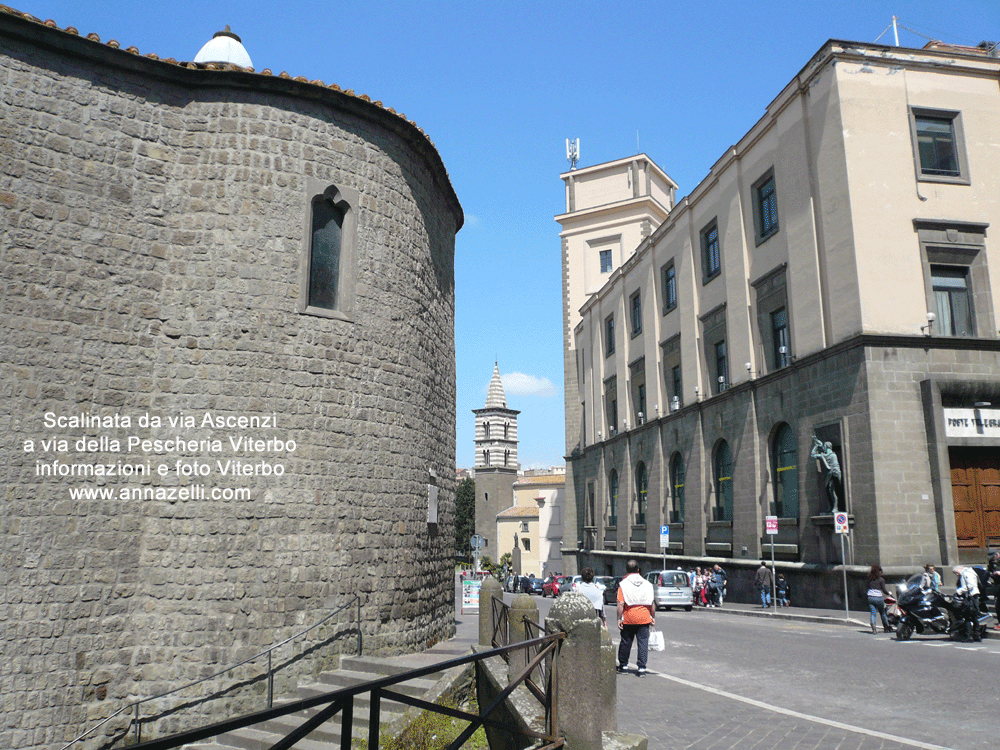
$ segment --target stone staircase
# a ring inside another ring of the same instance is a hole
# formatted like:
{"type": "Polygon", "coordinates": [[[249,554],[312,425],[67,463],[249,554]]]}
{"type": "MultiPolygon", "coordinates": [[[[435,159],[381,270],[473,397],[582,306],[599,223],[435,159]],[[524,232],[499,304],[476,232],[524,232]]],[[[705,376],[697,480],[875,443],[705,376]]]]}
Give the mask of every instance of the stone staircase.
{"type": "MultiPolygon", "coordinates": [[[[295,699],[302,699],[394,675],[428,665],[429,651],[422,654],[384,658],[366,656],[356,657],[342,657],[339,670],[320,674],[316,682],[299,685],[295,699]]],[[[185,746],[185,750],[266,750],[315,713],[317,709],[311,709],[217,736],[214,740],[185,746]]],[[[392,689],[403,694],[432,701],[448,689],[457,678],[456,674],[440,673],[396,684],[392,689]]],[[[295,745],[297,750],[334,750],[340,747],[341,714],[338,714],[295,745]]],[[[382,731],[394,734],[401,732],[413,717],[415,709],[405,715],[407,706],[383,698],[380,705],[382,731]]],[[[368,739],[370,695],[365,693],[356,696],[354,703],[352,737],[368,739]]],[[[445,661],[456,656],[450,653],[439,653],[436,661],[445,661]]]]}

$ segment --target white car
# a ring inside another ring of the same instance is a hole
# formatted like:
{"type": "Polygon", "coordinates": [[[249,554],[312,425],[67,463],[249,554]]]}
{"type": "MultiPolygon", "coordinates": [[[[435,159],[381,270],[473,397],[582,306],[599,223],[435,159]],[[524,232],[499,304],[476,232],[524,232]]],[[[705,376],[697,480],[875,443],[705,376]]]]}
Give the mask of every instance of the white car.
{"type": "Polygon", "coordinates": [[[682,607],[687,611],[693,611],[693,594],[688,574],[681,570],[650,571],[645,577],[654,585],[654,602],[657,610],[662,609],[669,610],[675,607],[682,607]]]}

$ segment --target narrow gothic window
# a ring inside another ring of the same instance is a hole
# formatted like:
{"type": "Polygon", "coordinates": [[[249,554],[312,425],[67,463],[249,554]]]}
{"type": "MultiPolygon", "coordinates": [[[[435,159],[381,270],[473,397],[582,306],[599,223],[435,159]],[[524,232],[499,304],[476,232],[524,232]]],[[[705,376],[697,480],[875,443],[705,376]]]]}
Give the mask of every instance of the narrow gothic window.
{"type": "Polygon", "coordinates": [[[344,212],[324,197],[319,197],[313,200],[312,235],[310,259],[308,306],[326,309],[336,309],[340,269],[341,244],[344,219],[344,212]]]}

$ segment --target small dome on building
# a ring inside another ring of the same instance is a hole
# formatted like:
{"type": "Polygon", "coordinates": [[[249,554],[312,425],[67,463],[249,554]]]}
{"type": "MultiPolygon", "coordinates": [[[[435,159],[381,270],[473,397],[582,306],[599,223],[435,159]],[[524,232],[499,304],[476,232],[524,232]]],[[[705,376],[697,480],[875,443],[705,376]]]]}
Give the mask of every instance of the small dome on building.
{"type": "Polygon", "coordinates": [[[228,24],[223,31],[216,32],[211,40],[202,47],[194,58],[194,63],[217,63],[232,64],[244,68],[252,68],[253,64],[246,50],[242,45],[240,37],[232,32],[228,24]]]}

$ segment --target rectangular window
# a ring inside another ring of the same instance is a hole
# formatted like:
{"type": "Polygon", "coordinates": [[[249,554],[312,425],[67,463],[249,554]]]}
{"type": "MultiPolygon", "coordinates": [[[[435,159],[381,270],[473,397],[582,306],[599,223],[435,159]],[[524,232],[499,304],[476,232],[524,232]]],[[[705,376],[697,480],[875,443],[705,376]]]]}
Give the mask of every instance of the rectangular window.
{"type": "Polygon", "coordinates": [[[756,238],[756,244],[760,244],[778,231],[778,217],[776,197],[776,188],[773,167],[753,185],[753,204],[756,238]]]}
{"type": "Polygon", "coordinates": [[[525,533],[529,531],[529,526],[528,522],[521,522],[520,527],[521,525],[521,532],[525,533]]]}
{"type": "Polygon", "coordinates": [[[910,121],[918,179],[925,181],[949,182],[967,184],[969,180],[963,141],[961,114],[955,111],[913,108],[910,114],[910,121]]]}
{"type": "Polygon", "coordinates": [[[726,389],[729,383],[728,376],[727,350],[726,341],[722,340],[715,343],[715,369],[716,377],[714,385],[715,388],[714,393],[720,393],[726,389]]]}
{"type": "Polygon", "coordinates": [[[674,309],[677,304],[677,294],[676,273],[675,264],[672,262],[663,267],[663,310],[664,314],[674,309]]]}
{"type": "Polygon", "coordinates": [[[663,369],[664,383],[663,391],[669,401],[666,411],[677,411],[683,404],[683,398],[681,386],[681,362],[680,335],[678,334],[664,342],[661,346],[661,361],[663,369]]]}
{"type": "Polygon", "coordinates": [[[630,297],[631,324],[632,328],[632,336],[634,337],[640,333],[642,329],[642,314],[640,293],[638,291],[630,297]]]}
{"type": "Polygon", "coordinates": [[[646,392],[644,383],[637,386],[637,424],[642,424],[647,417],[646,412],[646,392]]]}
{"type": "Polygon", "coordinates": [[[703,271],[703,283],[706,283],[720,273],[721,269],[720,240],[717,221],[713,222],[701,231],[701,236],[703,271]]]}
{"type": "Polygon", "coordinates": [[[617,378],[613,376],[604,382],[604,396],[607,425],[607,435],[609,438],[617,434],[618,417],[617,396],[617,378]]]}
{"type": "Polygon", "coordinates": [[[771,313],[773,354],[774,370],[787,366],[790,362],[790,356],[787,311],[785,307],[771,313]]]}
{"type": "Polygon", "coordinates": [[[605,346],[606,356],[609,356],[615,352],[615,340],[614,317],[610,315],[605,322],[605,346]]]}
{"type": "Polygon", "coordinates": [[[937,335],[952,336],[975,336],[974,319],[969,291],[969,267],[953,266],[931,266],[931,278],[937,319],[935,323],[937,335]]]}
{"type": "Polygon", "coordinates": [[[599,251],[600,261],[600,269],[601,273],[610,273],[612,270],[612,251],[609,249],[599,251]]]}

